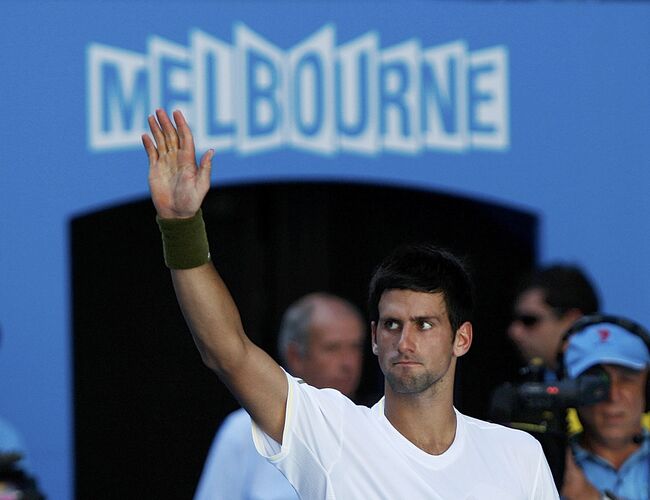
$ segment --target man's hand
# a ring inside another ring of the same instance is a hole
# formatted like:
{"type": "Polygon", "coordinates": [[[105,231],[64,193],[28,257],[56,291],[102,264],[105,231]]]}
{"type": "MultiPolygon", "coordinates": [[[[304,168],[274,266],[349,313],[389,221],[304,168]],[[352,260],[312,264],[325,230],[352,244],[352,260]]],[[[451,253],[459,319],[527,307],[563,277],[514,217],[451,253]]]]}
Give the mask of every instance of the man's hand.
{"type": "Polygon", "coordinates": [[[561,493],[561,497],[570,500],[598,500],[602,497],[599,492],[587,479],[581,468],[576,464],[570,447],[567,447],[565,465],[564,479],[561,493]]]}
{"type": "Polygon", "coordinates": [[[181,111],[174,111],[173,115],[175,127],[164,110],[158,109],[155,116],[149,116],[148,120],[153,140],[146,133],[141,138],[149,159],[149,183],[153,202],[160,218],[190,218],[198,211],[210,185],[211,160],[215,152],[211,149],[202,156],[198,168],[196,163],[195,148],[192,133],[181,111]]]}

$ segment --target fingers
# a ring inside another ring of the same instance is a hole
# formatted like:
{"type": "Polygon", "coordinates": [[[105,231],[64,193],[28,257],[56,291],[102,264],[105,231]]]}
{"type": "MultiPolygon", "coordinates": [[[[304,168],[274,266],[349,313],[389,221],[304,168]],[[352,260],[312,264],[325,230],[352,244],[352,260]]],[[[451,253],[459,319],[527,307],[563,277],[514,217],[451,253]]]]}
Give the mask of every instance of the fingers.
{"type": "Polygon", "coordinates": [[[210,182],[211,169],[212,163],[212,159],[214,155],[214,149],[210,149],[200,158],[200,167],[199,174],[202,178],[202,182],[207,182],[208,186],[210,182]]]}
{"type": "Polygon", "coordinates": [[[578,467],[574,459],[573,453],[571,449],[571,447],[567,446],[566,450],[565,461],[565,469],[572,472],[579,468],[578,467]]]}
{"type": "MultiPolygon", "coordinates": [[[[176,129],[165,111],[161,109],[157,109],[155,115],[150,115],[148,118],[148,123],[153,137],[155,141],[158,153],[161,154],[174,151],[179,149],[179,138],[176,129]]],[[[183,118],[183,121],[189,133],[189,129],[183,118]]],[[[182,113],[178,112],[177,113],[182,117],[182,113]]]]}
{"type": "Polygon", "coordinates": [[[151,115],[148,118],[148,123],[157,148],[157,152],[162,153],[166,153],[167,149],[165,142],[165,138],[159,125],[157,120],[156,120],[155,116],[151,115]]]}
{"type": "MultiPolygon", "coordinates": [[[[162,109],[155,110],[159,125],[158,130],[162,129],[162,137],[164,138],[165,152],[169,152],[177,150],[179,147],[179,141],[177,132],[166,112],[162,109]]],[[[158,143],[159,152],[162,152],[161,147],[161,143],[158,143]]]]}
{"type": "MultiPolygon", "coordinates": [[[[182,112],[177,110],[173,112],[174,125],[167,114],[163,109],[157,109],[154,115],[148,116],[148,123],[154,140],[146,134],[142,135],[142,141],[150,162],[150,166],[153,166],[159,159],[161,155],[179,150],[189,153],[193,159],[195,152],[195,147],[191,130],[182,112]]],[[[211,167],[211,162],[214,155],[214,150],[210,149],[202,157],[199,165],[202,176],[206,176],[209,181],[211,167]]]]}
{"type": "Polygon", "coordinates": [[[154,165],[158,159],[158,152],[155,145],[153,141],[147,134],[143,134],[141,137],[143,144],[149,160],[150,168],[154,165]]]}
{"type": "Polygon", "coordinates": [[[177,110],[173,112],[173,117],[176,124],[178,137],[179,141],[179,147],[184,150],[186,150],[194,154],[194,145],[193,136],[189,127],[182,112],[177,110]]]}

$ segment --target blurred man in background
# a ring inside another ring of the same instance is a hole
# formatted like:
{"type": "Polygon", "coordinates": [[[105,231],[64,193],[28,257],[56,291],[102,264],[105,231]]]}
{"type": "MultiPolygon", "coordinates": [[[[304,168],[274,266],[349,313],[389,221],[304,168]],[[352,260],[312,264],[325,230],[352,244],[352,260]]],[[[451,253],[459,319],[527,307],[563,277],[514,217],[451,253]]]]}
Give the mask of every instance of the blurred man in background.
{"type": "MultiPolygon", "coordinates": [[[[283,317],[278,338],[278,350],[284,365],[291,374],[318,388],[334,388],[352,399],[355,394],[361,375],[363,346],[366,333],[363,318],[357,308],[344,299],[324,293],[313,293],[303,297],[289,307],[283,317]]],[[[294,489],[279,471],[256,451],[252,438],[250,416],[241,408],[228,416],[222,425],[210,450],[194,500],[225,500],[252,499],[281,500],[298,498],[294,489]]]]}
{"type": "Polygon", "coordinates": [[[555,380],[556,360],[561,349],[562,337],[575,321],[584,315],[596,313],[599,309],[599,300],[595,288],[582,270],[575,266],[559,264],[535,270],[522,285],[515,301],[512,321],[507,333],[519,350],[526,363],[540,366],[544,380],[549,381],[555,380]]]}
{"type": "Polygon", "coordinates": [[[571,438],[566,458],[566,466],[562,496],[568,500],[592,500],[604,499],[647,500],[650,496],[650,441],[647,429],[642,428],[641,419],[646,405],[648,368],[650,364],[650,334],[639,325],[617,317],[595,316],[584,318],[570,333],[564,357],[565,370],[568,377],[573,379],[602,369],[610,379],[609,398],[593,405],[578,407],[578,414],[584,430],[571,438]]]}
{"type": "Polygon", "coordinates": [[[521,284],[513,308],[513,319],[508,329],[508,335],[518,349],[527,366],[521,370],[522,377],[516,384],[506,383],[496,389],[491,398],[490,418],[494,421],[529,432],[541,442],[557,487],[561,488],[565,475],[565,458],[568,438],[566,431],[567,409],[563,404],[547,402],[543,398],[535,398],[535,404],[519,395],[525,384],[556,384],[558,380],[557,366],[559,354],[563,351],[563,336],[582,315],[595,313],[599,308],[599,300],[594,287],[583,271],[574,265],[557,264],[534,270],[521,284]]]}

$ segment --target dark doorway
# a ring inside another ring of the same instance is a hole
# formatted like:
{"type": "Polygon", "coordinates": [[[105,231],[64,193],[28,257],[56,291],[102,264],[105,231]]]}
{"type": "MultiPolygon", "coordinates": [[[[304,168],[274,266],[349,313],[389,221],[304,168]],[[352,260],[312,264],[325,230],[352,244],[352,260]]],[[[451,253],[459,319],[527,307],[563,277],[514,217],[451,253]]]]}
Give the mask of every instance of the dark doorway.
{"type": "MultiPolygon", "coordinates": [[[[489,392],[496,385],[514,375],[518,359],[505,336],[515,282],[535,261],[537,221],[533,215],[486,203],[424,191],[356,184],[318,183],[289,183],[226,187],[209,193],[203,206],[213,259],[238,303],[249,337],[275,356],[275,334],[283,309],[301,294],[319,289],[347,297],[365,310],[366,289],[373,267],[399,243],[430,241],[444,246],[466,258],[477,285],[478,297],[474,343],[469,354],[460,363],[456,404],[462,412],[485,419],[489,392]]],[[[117,497],[170,499],[191,498],[198,481],[204,459],[219,423],[237,404],[217,379],[203,366],[176,303],[168,273],[163,264],[159,235],[150,201],[139,201],[75,218],[71,224],[75,415],[76,498],[111,499],[117,497]]],[[[360,398],[369,403],[382,394],[381,375],[369,348],[360,398]]]]}

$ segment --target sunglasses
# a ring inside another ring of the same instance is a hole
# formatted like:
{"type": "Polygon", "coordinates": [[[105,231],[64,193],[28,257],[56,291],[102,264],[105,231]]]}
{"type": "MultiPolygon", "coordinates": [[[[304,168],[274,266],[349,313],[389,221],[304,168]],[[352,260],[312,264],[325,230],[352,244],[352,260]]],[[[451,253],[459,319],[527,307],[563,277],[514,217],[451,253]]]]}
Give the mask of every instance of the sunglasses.
{"type": "Polygon", "coordinates": [[[532,327],[542,321],[546,317],[530,314],[519,314],[512,317],[512,322],[519,322],[526,327],[532,327]]]}

